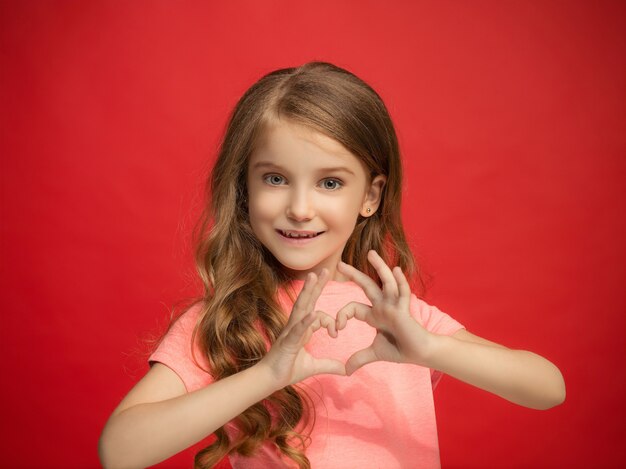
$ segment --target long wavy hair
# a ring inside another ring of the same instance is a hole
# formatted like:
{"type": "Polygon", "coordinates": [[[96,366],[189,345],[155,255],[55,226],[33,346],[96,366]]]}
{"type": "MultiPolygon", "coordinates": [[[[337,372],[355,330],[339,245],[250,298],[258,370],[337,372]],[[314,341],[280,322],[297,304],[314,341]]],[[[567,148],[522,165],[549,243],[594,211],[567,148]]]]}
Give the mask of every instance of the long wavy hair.
{"type": "MultiPolygon", "coordinates": [[[[413,286],[424,285],[405,238],[401,217],[402,168],[397,137],[389,114],[381,98],[370,86],[350,72],[326,62],[311,62],[296,68],[279,69],[264,76],[250,87],[239,100],[230,116],[217,158],[206,186],[207,204],[194,230],[194,242],[197,270],[204,286],[201,312],[193,334],[210,366],[209,372],[216,381],[235,374],[259,362],[284,328],[288,313],[281,308],[277,296],[279,290],[284,288],[293,302],[295,296],[290,275],[256,237],[249,222],[246,181],[249,158],[269,121],[277,118],[309,127],[338,141],[366,165],[371,179],[376,175],[386,175],[386,180],[379,209],[370,217],[359,216],[355,228],[342,253],[342,260],[367,274],[380,284],[380,280],[365,257],[370,249],[378,251],[389,266],[401,266],[413,286]]],[[[314,415],[307,394],[297,386],[287,386],[241,413],[234,421],[237,431],[234,436],[227,433],[224,426],[217,430],[215,442],[195,455],[196,468],[209,468],[231,452],[250,457],[266,441],[271,441],[284,457],[290,458],[301,468],[311,467],[305,452],[314,415]]]]}

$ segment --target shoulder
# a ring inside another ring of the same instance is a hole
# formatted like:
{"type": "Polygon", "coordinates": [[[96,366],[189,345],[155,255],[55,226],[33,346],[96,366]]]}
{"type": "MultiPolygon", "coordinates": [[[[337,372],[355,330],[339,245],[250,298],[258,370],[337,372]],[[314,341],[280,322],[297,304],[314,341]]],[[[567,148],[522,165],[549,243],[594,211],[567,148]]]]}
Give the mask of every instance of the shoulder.
{"type": "Polygon", "coordinates": [[[430,332],[442,335],[451,335],[465,327],[462,324],[435,306],[429,304],[422,299],[418,298],[415,294],[411,294],[410,303],[410,313],[420,324],[430,332]]]}
{"type": "Polygon", "coordinates": [[[192,331],[196,324],[201,314],[203,309],[204,303],[203,301],[198,301],[189,307],[181,314],[176,318],[174,320],[170,328],[170,331],[175,330],[179,332],[187,332],[192,331]]]}
{"type": "Polygon", "coordinates": [[[175,372],[183,381],[187,390],[191,391],[199,388],[211,382],[208,359],[200,349],[197,336],[193,341],[193,334],[198,320],[203,309],[203,302],[197,302],[189,308],[175,320],[156,349],[148,359],[149,363],[153,364],[157,362],[165,365],[175,372]]]}

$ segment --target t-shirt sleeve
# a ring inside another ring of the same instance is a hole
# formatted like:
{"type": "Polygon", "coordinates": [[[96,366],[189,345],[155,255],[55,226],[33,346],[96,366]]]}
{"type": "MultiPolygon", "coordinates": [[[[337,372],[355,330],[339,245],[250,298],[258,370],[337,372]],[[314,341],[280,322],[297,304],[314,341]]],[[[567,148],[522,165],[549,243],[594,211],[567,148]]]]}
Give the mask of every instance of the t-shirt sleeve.
{"type": "Polygon", "coordinates": [[[155,362],[159,362],[169,367],[182,379],[188,393],[202,388],[214,381],[208,372],[209,365],[205,355],[200,350],[196,342],[192,345],[191,341],[194,328],[201,311],[201,303],[196,303],[178,318],[171,327],[155,350],[148,359],[150,365],[155,362]]]}
{"type": "MultiPolygon", "coordinates": [[[[410,304],[410,311],[414,318],[427,330],[432,333],[442,335],[451,335],[459,330],[464,328],[464,326],[447,314],[443,312],[434,306],[428,304],[411,293],[410,304]]],[[[442,372],[435,370],[431,370],[431,378],[433,389],[435,388],[443,376],[442,372]]]]}

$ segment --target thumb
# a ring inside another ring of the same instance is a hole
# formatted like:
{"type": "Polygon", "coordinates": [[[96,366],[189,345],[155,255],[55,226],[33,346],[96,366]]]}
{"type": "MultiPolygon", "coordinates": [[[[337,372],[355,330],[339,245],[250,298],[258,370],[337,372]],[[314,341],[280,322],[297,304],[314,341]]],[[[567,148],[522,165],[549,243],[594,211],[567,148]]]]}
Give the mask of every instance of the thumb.
{"type": "Polygon", "coordinates": [[[379,360],[371,346],[364,349],[360,350],[356,352],[350,357],[346,363],[345,367],[346,373],[349,376],[353,374],[357,370],[366,364],[379,360]]]}
{"type": "Polygon", "coordinates": [[[325,359],[315,359],[314,374],[325,374],[346,375],[346,369],[344,363],[334,359],[323,358],[325,359]]]}

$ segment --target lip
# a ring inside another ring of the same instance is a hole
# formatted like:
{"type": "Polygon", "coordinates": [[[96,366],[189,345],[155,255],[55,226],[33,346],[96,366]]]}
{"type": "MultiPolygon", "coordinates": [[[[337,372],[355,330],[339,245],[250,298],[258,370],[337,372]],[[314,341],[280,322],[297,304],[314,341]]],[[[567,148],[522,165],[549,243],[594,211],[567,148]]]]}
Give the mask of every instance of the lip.
{"type": "Polygon", "coordinates": [[[308,244],[318,239],[324,232],[311,231],[289,230],[278,230],[277,228],[276,232],[282,241],[289,244],[296,245],[303,245],[308,244]],[[300,234],[316,234],[316,236],[308,238],[291,238],[283,235],[282,232],[284,231],[288,231],[300,234]]]}

